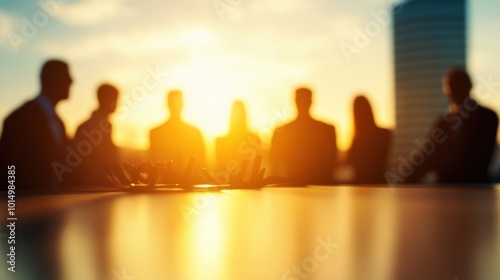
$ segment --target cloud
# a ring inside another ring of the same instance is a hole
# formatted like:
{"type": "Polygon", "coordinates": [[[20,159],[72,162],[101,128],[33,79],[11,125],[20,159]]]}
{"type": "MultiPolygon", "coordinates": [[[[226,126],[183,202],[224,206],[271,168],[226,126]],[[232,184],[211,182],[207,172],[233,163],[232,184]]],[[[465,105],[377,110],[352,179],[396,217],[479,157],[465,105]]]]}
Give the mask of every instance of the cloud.
{"type": "Polygon", "coordinates": [[[261,12],[273,13],[274,14],[278,13],[282,14],[291,13],[304,12],[311,9],[315,4],[308,1],[301,1],[293,0],[295,1],[283,0],[275,0],[271,1],[252,1],[250,7],[256,11],[261,12]]]}
{"type": "Polygon", "coordinates": [[[121,0],[108,0],[104,1],[98,0],[84,0],[73,4],[66,4],[61,6],[57,17],[64,22],[72,25],[83,26],[94,25],[113,19],[118,16],[130,15],[131,11],[125,7],[121,0]]]}
{"type": "Polygon", "coordinates": [[[360,17],[348,14],[344,14],[336,16],[329,21],[329,26],[332,34],[337,37],[341,40],[352,39],[353,34],[356,27],[362,27],[363,21],[360,17]]]}
{"type": "Polygon", "coordinates": [[[110,56],[134,57],[152,55],[157,55],[166,53],[173,54],[184,53],[194,49],[198,50],[211,48],[217,45],[217,40],[212,33],[204,29],[190,28],[179,28],[166,33],[159,31],[143,31],[139,30],[129,31],[127,33],[106,31],[100,34],[87,34],[75,39],[69,39],[64,38],[53,40],[45,40],[38,45],[40,52],[49,56],[63,53],[67,56],[75,59],[82,60],[110,56]]]}
{"type": "MultiPolygon", "coordinates": [[[[152,10],[140,5],[127,7],[137,12],[129,19],[117,25],[104,24],[76,37],[62,37],[45,40],[38,45],[38,50],[45,55],[51,55],[63,53],[68,57],[79,60],[107,57],[160,57],[169,61],[184,61],[197,56],[220,51],[235,57],[244,57],[251,62],[257,57],[269,62],[284,63],[291,60],[306,63],[320,55],[331,55],[337,48],[336,38],[350,39],[354,26],[361,21],[357,17],[333,12],[334,9],[325,10],[325,2],[313,3],[295,0],[291,1],[278,0],[273,2],[256,0],[251,2],[243,2],[235,8],[245,15],[245,19],[236,24],[220,21],[216,12],[210,4],[192,7],[187,3],[177,1],[174,7],[172,3],[160,3],[152,10]],[[147,13],[148,17],[139,16],[147,13]],[[275,16],[279,10],[280,16],[275,16]],[[311,13],[316,16],[311,19],[311,13]]],[[[94,0],[88,1],[68,6],[72,9],[77,5],[94,5],[94,0]]],[[[112,0],[113,5],[120,5],[119,0],[112,0]]],[[[67,12],[60,13],[68,16],[67,12]]]]}

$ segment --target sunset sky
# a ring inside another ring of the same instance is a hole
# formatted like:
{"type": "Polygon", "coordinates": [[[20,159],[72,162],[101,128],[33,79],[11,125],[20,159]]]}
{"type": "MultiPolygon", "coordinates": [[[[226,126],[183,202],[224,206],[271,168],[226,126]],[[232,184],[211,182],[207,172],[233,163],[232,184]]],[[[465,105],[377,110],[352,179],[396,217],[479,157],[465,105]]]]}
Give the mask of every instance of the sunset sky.
{"type": "MultiPolygon", "coordinates": [[[[251,127],[268,144],[274,126],[291,119],[295,114],[292,95],[295,86],[308,85],[314,90],[313,116],[336,125],[340,149],[348,149],[351,136],[352,101],[357,93],[364,92],[372,103],[379,125],[391,128],[395,125],[391,21],[376,16],[390,11],[392,1],[380,0],[349,1],[331,0],[180,0],[176,1],[86,0],[40,0],[47,4],[45,9],[36,1],[3,0],[0,4],[0,120],[4,119],[13,109],[37,95],[39,90],[38,76],[41,65],[48,58],[61,58],[69,62],[74,81],[69,99],[59,104],[57,111],[65,123],[69,136],[73,135],[78,125],[89,117],[96,106],[95,88],[102,82],[114,83],[121,91],[120,107],[113,119],[115,128],[114,139],[118,145],[140,149],[148,149],[148,131],[166,119],[165,94],[169,89],[182,89],[185,97],[184,119],[199,127],[209,145],[217,135],[226,134],[231,103],[238,98],[246,103],[251,127]],[[354,36],[373,20],[381,28],[359,52],[346,58],[340,46],[344,43],[353,44],[354,36]]],[[[498,81],[491,96],[480,100],[483,104],[500,112],[500,68],[498,64],[500,45],[500,0],[475,0],[468,3],[468,67],[477,85],[482,80],[498,81]]]]}

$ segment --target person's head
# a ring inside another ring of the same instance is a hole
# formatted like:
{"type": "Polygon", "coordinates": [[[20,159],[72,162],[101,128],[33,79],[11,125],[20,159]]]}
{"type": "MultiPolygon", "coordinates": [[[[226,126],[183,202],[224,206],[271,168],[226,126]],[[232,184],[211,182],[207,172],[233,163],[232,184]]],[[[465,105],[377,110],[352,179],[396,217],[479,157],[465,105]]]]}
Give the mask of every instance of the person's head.
{"type": "Polygon", "coordinates": [[[443,93],[449,98],[451,102],[458,104],[463,103],[466,98],[469,97],[472,87],[472,83],[470,78],[468,74],[464,69],[456,67],[451,69],[444,75],[443,80],[443,93]]]}
{"type": "Polygon", "coordinates": [[[97,94],[97,96],[99,104],[99,108],[98,110],[106,114],[108,114],[113,113],[116,109],[118,98],[119,93],[117,88],[109,84],[103,84],[98,87],[97,94]]]}
{"type": "Polygon", "coordinates": [[[43,64],[40,75],[41,90],[44,95],[55,104],[60,101],[69,98],[69,88],[72,83],[72,79],[70,74],[68,64],[63,61],[59,60],[48,60],[43,64]]]}
{"type": "Polygon", "coordinates": [[[370,104],[367,98],[363,95],[359,95],[355,98],[353,106],[354,126],[356,135],[363,132],[371,129],[376,126],[372,109],[370,104]]]}
{"type": "Polygon", "coordinates": [[[169,109],[171,118],[172,117],[180,117],[183,107],[183,99],[182,92],[178,90],[172,90],[174,91],[170,91],[167,95],[167,105],[169,109]]]}
{"type": "Polygon", "coordinates": [[[232,106],[231,116],[230,123],[230,130],[233,131],[245,131],[247,128],[247,118],[245,106],[243,102],[241,101],[235,101],[232,106]]]}
{"type": "Polygon", "coordinates": [[[312,103],[312,91],[308,88],[302,87],[295,90],[295,101],[297,109],[298,115],[300,116],[304,116],[309,115],[309,111],[312,103]]]}

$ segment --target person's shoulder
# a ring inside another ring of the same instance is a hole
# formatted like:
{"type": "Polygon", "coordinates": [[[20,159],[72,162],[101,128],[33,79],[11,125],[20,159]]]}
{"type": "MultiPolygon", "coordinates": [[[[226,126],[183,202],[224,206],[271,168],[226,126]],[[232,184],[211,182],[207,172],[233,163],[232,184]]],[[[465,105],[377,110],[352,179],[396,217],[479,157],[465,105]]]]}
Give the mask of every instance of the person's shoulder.
{"type": "Polygon", "coordinates": [[[378,127],[379,133],[385,135],[390,135],[392,134],[392,130],[386,128],[380,127],[378,127]]]}
{"type": "Polygon", "coordinates": [[[199,128],[198,128],[195,126],[189,123],[184,123],[185,128],[193,132],[200,132],[199,128]]]}
{"type": "Polygon", "coordinates": [[[392,137],[392,130],[386,128],[378,127],[377,126],[378,135],[382,140],[389,142],[392,137]]]}
{"type": "Polygon", "coordinates": [[[89,120],[86,120],[77,127],[74,138],[76,139],[76,138],[82,134],[83,130],[87,129],[89,120]]]}
{"type": "Polygon", "coordinates": [[[475,115],[483,122],[498,123],[498,116],[495,111],[494,111],[489,108],[485,107],[479,104],[476,110],[477,114],[475,115]]]}
{"type": "Polygon", "coordinates": [[[292,121],[278,126],[274,129],[274,133],[276,134],[285,133],[290,130],[294,128],[295,127],[297,122],[296,121],[292,121]]]}
{"type": "Polygon", "coordinates": [[[99,125],[95,122],[97,121],[91,117],[79,125],[75,133],[75,138],[76,138],[82,134],[84,130],[91,130],[95,128],[98,128],[99,125]]]}
{"type": "Polygon", "coordinates": [[[183,122],[182,125],[182,130],[186,133],[195,137],[202,137],[202,134],[200,129],[193,125],[185,122],[183,122]]]}
{"type": "Polygon", "coordinates": [[[29,100],[31,101],[27,101],[16,109],[10,114],[6,117],[5,122],[5,123],[16,122],[29,118],[32,120],[37,120],[32,117],[36,117],[36,113],[40,111],[39,108],[34,100],[29,100]]]}
{"type": "Polygon", "coordinates": [[[88,127],[97,125],[97,127],[102,120],[104,118],[100,116],[93,112],[86,120],[79,125],[79,128],[88,128],[88,127]]]}
{"type": "Polygon", "coordinates": [[[485,107],[481,105],[479,105],[478,108],[484,115],[492,118],[496,118],[498,119],[496,112],[491,109],[487,107],[485,107]]]}
{"type": "Polygon", "coordinates": [[[27,112],[31,112],[40,108],[35,100],[29,100],[24,103],[15,110],[14,110],[12,114],[18,114],[27,112]]]}
{"type": "Polygon", "coordinates": [[[313,120],[314,125],[319,128],[321,129],[328,130],[335,130],[335,129],[334,125],[318,120],[313,120]]]}
{"type": "Polygon", "coordinates": [[[160,133],[164,133],[163,132],[166,128],[166,124],[164,123],[155,127],[150,130],[150,135],[155,135],[160,133]]]}
{"type": "Polygon", "coordinates": [[[248,139],[252,139],[258,142],[260,142],[260,140],[259,136],[255,133],[249,132],[246,138],[248,139]]]}

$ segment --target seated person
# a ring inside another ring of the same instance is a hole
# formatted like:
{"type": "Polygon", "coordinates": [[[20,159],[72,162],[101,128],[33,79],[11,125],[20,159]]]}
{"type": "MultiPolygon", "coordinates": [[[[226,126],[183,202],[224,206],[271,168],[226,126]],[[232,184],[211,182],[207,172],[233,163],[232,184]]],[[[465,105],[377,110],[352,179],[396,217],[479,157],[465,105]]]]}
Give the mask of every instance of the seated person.
{"type": "Polygon", "coordinates": [[[354,122],[355,128],[354,137],[347,158],[346,163],[352,167],[354,171],[354,183],[386,183],[384,176],[386,169],[387,160],[390,146],[391,134],[389,130],[376,126],[375,120],[371,106],[367,98],[363,96],[357,96],[354,102],[354,122]]]}
{"type": "Polygon", "coordinates": [[[43,64],[40,76],[41,90],[36,98],[27,102],[10,114],[4,121],[2,134],[0,140],[0,165],[4,167],[14,165],[16,174],[16,188],[21,189],[49,189],[59,187],[64,183],[65,170],[58,167],[65,165],[66,149],[68,142],[64,125],[55,110],[56,105],[61,101],[68,98],[72,80],[67,63],[59,60],[49,60],[43,64]]]}
{"type": "Polygon", "coordinates": [[[273,169],[277,176],[286,178],[282,181],[286,183],[313,184],[329,184],[333,182],[333,173],[337,163],[337,155],[336,132],[334,126],[325,123],[314,119],[310,114],[310,108],[312,104],[312,93],[310,89],[306,88],[298,88],[295,93],[295,101],[298,115],[296,119],[289,123],[277,128],[274,132],[270,152],[273,169]]]}
{"type": "Polygon", "coordinates": [[[82,156],[82,163],[75,168],[74,180],[74,184],[81,185],[97,185],[104,186],[114,184],[106,171],[106,166],[119,163],[119,152],[112,139],[112,126],[109,120],[110,115],[115,111],[119,93],[117,89],[113,86],[108,84],[102,84],[97,91],[97,96],[99,107],[92,114],[90,118],[79,126],[71,144],[76,148],[85,141],[91,144],[92,148],[88,155],[82,156]]]}
{"type": "Polygon", "coordinates": [[[248,129],[246,112],[244,104],[240,101],[235,101],[233,104],[231,115],[230,125],[228,133],[225,137],[220,137],[216,139],[216,154],[217,168],[220,172],[222,170],[224,171],[235,162],[240,163],[244,158],[251,161],[258,155],[261,155],[260,141],[257,135],[254,134],[248,129]]]}
{"type": "Polygon", "coordinates": [[[179,175],[182,176],[186,170],[191,157],[195,157],[194,165],[191,174],[195,177],[200,173],[202,168],[206,167],[205,156],[205,148],[201,132],[196,128],[188,124],[182,120],[182,110],[184,106],[182,92],[175,90],[168,93],[167,98],[167,106],[170,112],[170,118],[163,124],[155,128],[150,131],[150,147],[149,151],[151,160],[156,161],[173,161],[172,169],[179,175]]]}
{"type": "Polygon", "coordinates": [[[450,101],[449,111],[444,116],[440,116],[431,130],[431,134],[439,133],[443,143],[436,143],[435,151],[419,166],[415,170],[406,180],[406,182],[418,182],[421,177],[430,171],[434,171],[440,183],[485,183],[489,181],[488,169],[491,161],[496,141],[498,118],[495,112],[478,104],[475,100],[470,97],[470,92],[472,88],[472,83],[468,74],[463,69],[452,69],[443,77],[443,91],[450,101]]]}

